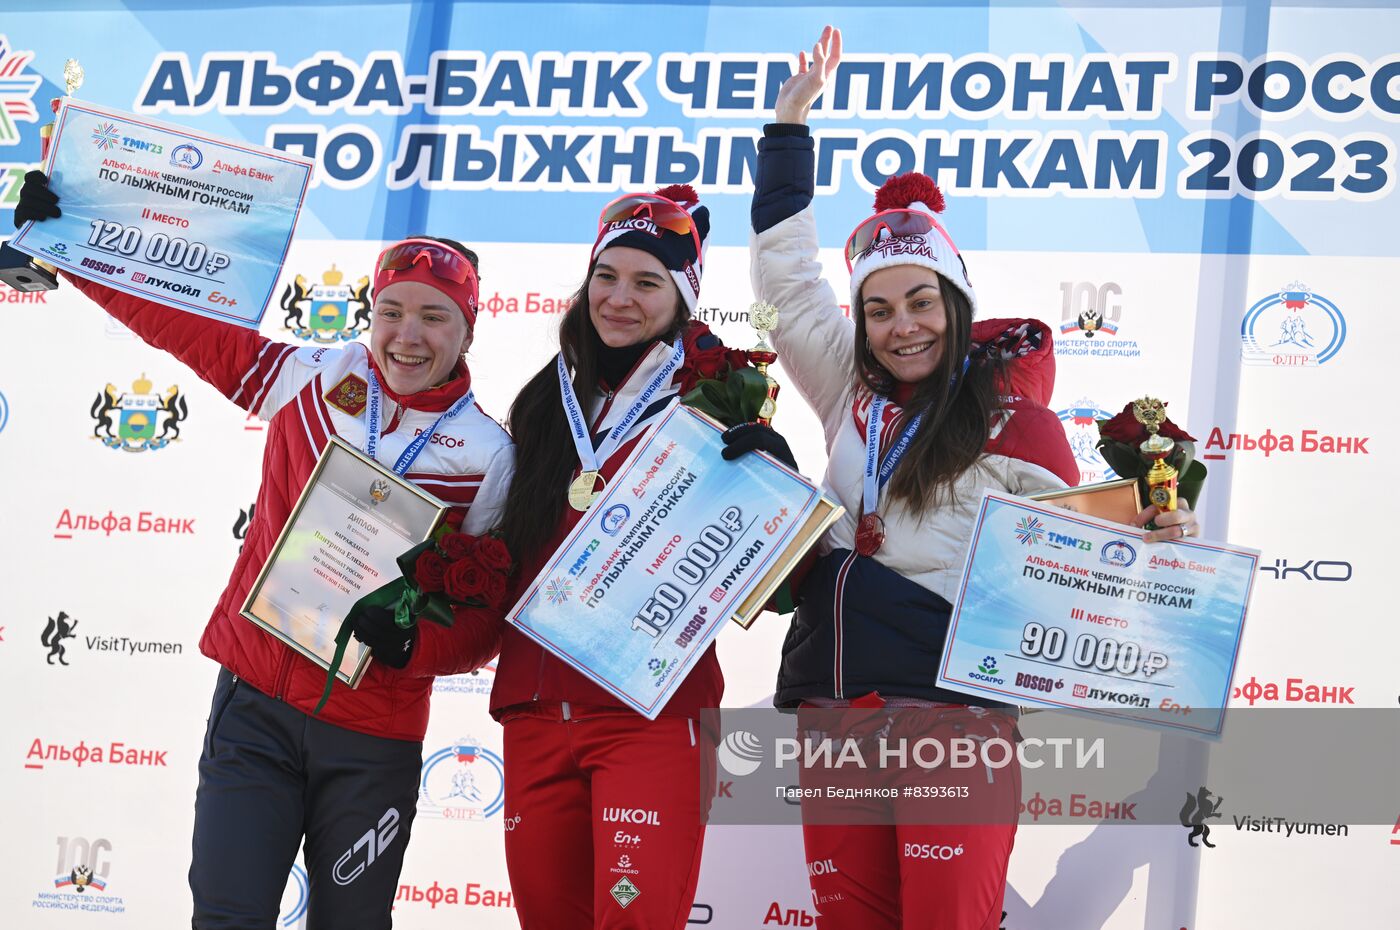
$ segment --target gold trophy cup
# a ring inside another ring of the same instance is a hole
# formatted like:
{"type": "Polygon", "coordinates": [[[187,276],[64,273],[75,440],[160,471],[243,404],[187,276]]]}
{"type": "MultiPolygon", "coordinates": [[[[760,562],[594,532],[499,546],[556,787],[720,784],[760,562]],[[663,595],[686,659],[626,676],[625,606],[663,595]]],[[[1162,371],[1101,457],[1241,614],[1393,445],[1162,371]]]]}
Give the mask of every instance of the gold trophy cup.
{"type": "Polygon", "coordinates": [[[756,422],[767,427],[775,413],[779,384],[768,374],[767,367],[777,360],[778,355],[766,341],[766,337],[776,327],[778,316],[778,308],[771,304],[763,302],[754,302],[749,309],[750,325],[759,333],[759,343],[747,353],[757,372],[764,378],[767,388],[767,393],[756,422]]]}
{"type": "MultiPolygon", "coordinates": [[[[0,243],[0,281],[17,291],[30,292],[54,290],[58,287],[57,270],[53,265],[34,258],[11,247],[6,243],[0,243]]],[[[83,83],[84,71],[76,59],[68,59],[65,63],[63,74],[66,88],[66,96],[70,97],[83,83]]],[[[55,123],[51,121],[40,127],[41,163],[47,160],[55,130],[55,123]]],[[[63,102],[63,98],[53,98],[50,103],[51,109],[56,115],[63,102]]]]}
{"type": "Polygon", "coordinates": [[[1162,512],[1177,510],[1177,469],[1166,462],[1166,458],[1172,453],[1176,445],[1174,441],[1158,432],[1166,417],[1165,404],[1156,398],[1145,397],[1132,402],[1133,415],[1148,431],[1150,437],[1139,445],[1145,461],[1153,463],[1145,477],[1149,488],[1148,499],[1162,512]]]}

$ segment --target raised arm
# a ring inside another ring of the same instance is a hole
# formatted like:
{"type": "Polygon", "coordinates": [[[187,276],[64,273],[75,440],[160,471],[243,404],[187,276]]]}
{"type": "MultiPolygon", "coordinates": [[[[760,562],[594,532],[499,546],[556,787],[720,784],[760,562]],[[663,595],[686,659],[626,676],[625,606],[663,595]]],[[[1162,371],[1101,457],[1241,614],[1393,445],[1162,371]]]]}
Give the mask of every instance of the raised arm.
{"type": "Polygon", "coordinates": [[[242,408],[256,413],[266,385],[276,378],[288,356],[295,352],[297,347],[272,341],[254,330],[184,312],[147,299],[130,295],[97,282],[64,271],[66,279],[149,345],[169,353],[242,408]]]}
{"type": "Polygon", "coordinates": [[[799,57],[799,70],[780,89],[776,106],[777,123],[767,126],[760,144],[755,193],[752,206],[751,274],[754,291],[759,299],[779,307],[779,320],[773,336],[785,370],[791,375],[798,390],[827,425],[837,422],[854,378],[852,343],[854,327],[829,283],[823,278],[818,256],[819,242],[811,205],[814,194],[814,144],[806,125],[807,114],[839,63],[841,46],[840,31],[827,27],[814,47],[810,64],[804,51],[799,57]]]}

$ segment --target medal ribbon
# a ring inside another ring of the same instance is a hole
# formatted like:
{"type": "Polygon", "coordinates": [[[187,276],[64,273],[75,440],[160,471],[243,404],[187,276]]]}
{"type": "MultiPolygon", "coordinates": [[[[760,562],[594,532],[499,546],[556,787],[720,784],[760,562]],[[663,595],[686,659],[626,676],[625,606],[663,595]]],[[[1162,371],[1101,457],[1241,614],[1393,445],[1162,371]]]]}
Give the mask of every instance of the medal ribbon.
{"type": "Polygon", "coordinates": [[[682,340],[678,337],[674,344],[671,356],[659,369],[623,416],[595,450],[581,406],[575,394],[561,352],[556,358],[561,398],[583,472],[598,472],[602,465],[621,444],[628,430],[640,415],[650,404],[653,397],[683,363],[685,355],[682,340]]]}
{"type": "Polygon", "coordinates": [[[922,421],[922,413],[908,423],[899,438],[889,451],[877,471],[876,464],[879,459],[879,442],[882,423],[882,413],[889,400],[882,395],[874,395],[868,412],[866,454],[863,494],[863,514],[874,513],[878,508],[879,491],[887,484],[895,468],[907,451],[922,421]]]}
{"type": "MultiPolygon", "coordinates": [[[[454,418],[464,409],[474,403],[474,390],[470,390],[439,417],[430,429],[421,433],[405,448],[392,468],[395,474],[403,476],[444,421],[454,418]]],[[[383,401],[381,388],[373,369],[368,372],[367,433],[364,451],[368,457],[377,461],[383,401]]]]}

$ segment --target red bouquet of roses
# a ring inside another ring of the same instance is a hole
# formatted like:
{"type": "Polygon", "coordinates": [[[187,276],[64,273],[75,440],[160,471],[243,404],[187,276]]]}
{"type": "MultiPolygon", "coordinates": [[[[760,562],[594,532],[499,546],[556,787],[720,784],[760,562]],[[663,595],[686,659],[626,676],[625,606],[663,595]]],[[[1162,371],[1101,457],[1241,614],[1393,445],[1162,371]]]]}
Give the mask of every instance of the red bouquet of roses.
{"type": "Polygon", "coordinates": [[[335,639],[336,651],[329,668],[324,692],[315,712],[319,711],[328,699],[356,620],[364,613],[379,609],[392,610],[395,624],[405,629],[424,619],[450,628],[455,620],[453,608],[457,605],[499,609],[505,602],[514,565],[506,545],[497,535],[474,536],[460,531],[461,516],[449,517],[430,538],[403,553],[396,560],[402,575],[358,600],[350,609],[335,639]]]}
{"type": "Polygon", "coordinates": [[[683,404],[710,416],[728,427],[756,420],[767,394],[767,383],[753,366],[746,351],[727,348],[703,323],[691,321],[682,335],[686,356],[677,381],[683,404]]]}
{"type": "Polygon", "coordinates": [[[430,538],[408,550],[396,559],[403,576],[388,583],[356,602],[346,619],[347,628],[359,612],[372,608],[393,609],[396,624],[405,629],[422,618],[449,628],[454,622],[453,606],[469,606],[499,609],[505,602],[514,565],[507,547],[499,536],[491,534],[475,536],[460,531],[460,517],[450,517],[430,538]]]}

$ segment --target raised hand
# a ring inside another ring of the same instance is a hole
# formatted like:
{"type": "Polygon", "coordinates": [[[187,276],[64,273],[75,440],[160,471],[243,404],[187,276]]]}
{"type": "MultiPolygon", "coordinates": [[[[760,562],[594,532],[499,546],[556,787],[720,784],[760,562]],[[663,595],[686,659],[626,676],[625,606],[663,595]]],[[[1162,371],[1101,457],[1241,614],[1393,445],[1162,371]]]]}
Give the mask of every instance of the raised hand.
{"type": "Polygon", "coordinates": [[[806,124],[808,114],[814,102],[819,96],[838,66],[841,57],[842,39],[840,30],[828,25],[823,30],[819,39],[812,49],[810,61],[807,52],[799,52],[799,70],[783,84],[776,99],[775,112],[778,123],[806,124]]]}

